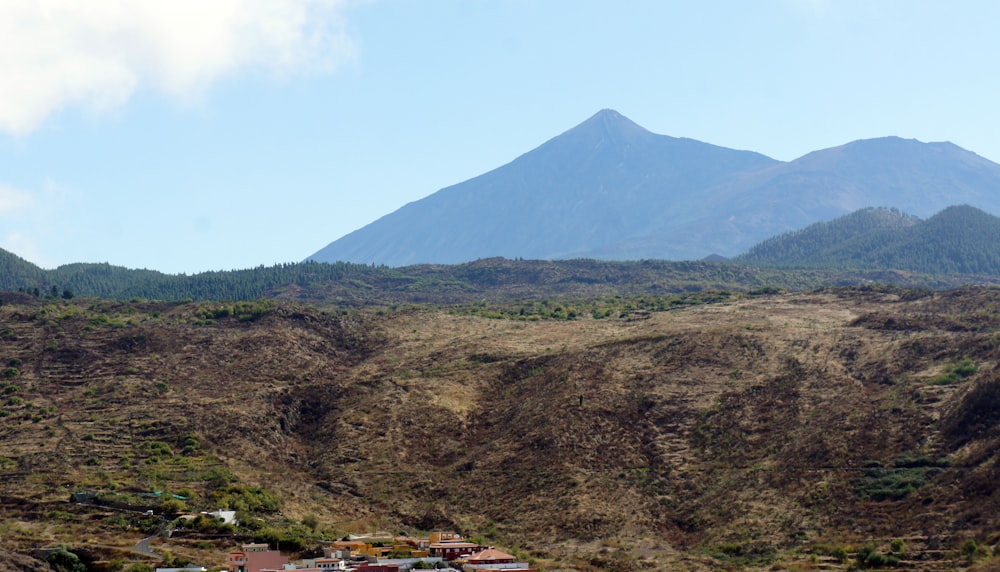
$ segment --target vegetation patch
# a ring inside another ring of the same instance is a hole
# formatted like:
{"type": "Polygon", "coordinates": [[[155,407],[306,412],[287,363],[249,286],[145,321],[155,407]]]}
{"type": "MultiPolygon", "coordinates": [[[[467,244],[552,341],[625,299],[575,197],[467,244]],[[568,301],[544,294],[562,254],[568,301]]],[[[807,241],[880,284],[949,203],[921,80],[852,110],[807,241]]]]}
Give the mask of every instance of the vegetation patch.
{"type": "Polygon", "coordinates": [[[866,545],[858,550],[856,557],[856,564],[859,569],[878,569],[890,567],[897,567],[900,562],[899,558],[893,554],[886,554],[878,551],[874,546],[866,545]]]}
{"type": "Polygon", "coordinates": [[[488,318],[524,321],[551,320],[574,320],[589,316],[595,319],[618,318],[637,318],[648,317],[648,312],[661,312],[684,307],[730,301],[743,296],[724,290],[713,291],[690,292],[666,296],[632,296],[616,295],[603,298],[587,300],[540,300],[479,302],[469,305],[458,305],[452,309],[452,313],[458,315],[470,315],[488,318]]]}
{"type": "Polygon", "coordinates": [[[965,358],[958,362],[951,365],[946,368],[945,372],[931,379],[930,383],[934,385],[948,385],[957,383],[971,376],[978,371],[978,368],[971,359],[965,358]]]}
{"type": "Polygon", "coordinates": [[[742,568],[767,566],[775,561],[777,554],[777,550],[769,544],[757,542],[742,543],[730,542],[707,547],[701,551],[705,554],[730,565],[742,568]]]}
{"type": "Polygon", "coordinates": [[[936,459],[924,456],[904,455],[896,459],[888,468],[876,460],[866,463],[861,476],[855,484],[855,490],[862,499],[878,501],[889,500],[898,500],[906,497],[927,484],[936,475],[951,465],[950,461],[942,458],[936,459]]]}

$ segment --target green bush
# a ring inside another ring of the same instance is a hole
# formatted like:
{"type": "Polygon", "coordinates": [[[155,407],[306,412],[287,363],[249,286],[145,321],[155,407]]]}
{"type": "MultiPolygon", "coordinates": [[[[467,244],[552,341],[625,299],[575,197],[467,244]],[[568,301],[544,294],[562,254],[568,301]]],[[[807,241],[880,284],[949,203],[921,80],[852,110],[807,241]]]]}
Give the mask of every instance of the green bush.
{"type": "Polygon", "coordinates": [[[173,498],[169,498],[161,502],[160,506],[164,513],[171,516],[184,513],[188,511],[187,505],[181,500],[173,498]]]}
{"type": "Polygon", "coordinates": [[[228,509],[239,511],[257,511],[274,512],[280,509],[280,502],[274,494],[260,487],[251,487],[232,485],[212,492],[216,502],[228,509]]]}
{"type": "Polygon", "coordinates": [[[168,444],[163,442],[150,440],[151,441],[145,441],[141,446],[142,449],[147,452],[150,456],[155,458],[164,457],[168,458],[173,456],[172,450],[168,444]]]}
{"type": "Polygon", "coordinates": [[[966,358],[950,366],[941,374],[931,379],[930,383],[934,385],[948,385],[956,383],[971,376],[979,369],[971,359],[966,358]]]}
{"type": "Polygon", "coordinates": [[[863,499],[879,501],[886,500],[898,500],[906,497],[927,484],[934,476],[950,465],[948,459],[935,459],[924,456],[915,456],[907,454],[901,456],[894,461],[891,467],[886,468],[876,461],[866,463],[862,475],[855,483],[855,488],[859,496],[863,499]]]}
{"type": "Polygon", "coordinates": [[[887,555],[877,551],[874,546],[865,546],[858,550],[856,560],[858,568],[864,569],[867,568],[878,568],[895,567],[899,565],[899,559],[892,555],[887,555]]]}
{"type": "Polygon", "coordinates": [[[848,556],[846,549],[842,546],[837,546],[830,550],[829,555],[834,558],[837,562],[842,563],[847,562],[848,556]]]}
{"type": "Polygon", "coordinates": [[[52,552],[47,555],[46,560],[55,571],[62,572],[86,572],[87,568],[80,560],[78,555],[70,551],[64,546],[59,546],[52,552]]]}

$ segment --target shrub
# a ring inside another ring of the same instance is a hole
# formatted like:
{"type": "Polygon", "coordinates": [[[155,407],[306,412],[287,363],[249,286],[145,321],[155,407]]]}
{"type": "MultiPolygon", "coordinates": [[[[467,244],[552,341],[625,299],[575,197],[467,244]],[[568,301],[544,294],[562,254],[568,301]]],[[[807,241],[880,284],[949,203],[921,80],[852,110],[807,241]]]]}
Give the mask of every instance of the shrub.
{"type": "Polygon", "coordinates": [[[142,444],[142,448],[149,453],[150,456],[155,458],[164,457],[172,457],[173,454],[172,450],[168,444],[160,441],[147,441],[142,444]]]}
{"type": "Polygon", "coordinates": [[[866,545],[858,550],[856,558],[856,564],[859,569],[895,567],[899,565],[899,559],[892,555],[887,555],[877,551],[872,545],[866,545]]]}
{"type": "Polygon", "coordinates": [[[181,454],[185,456],[189,456],[195,453],[198,449],[200,445],[200,439],[194,434],[188,434],[183,437],[182,444],[182,450],[181,454]]]}
{"type": "Polygon", "coordinates": [[[956,383],[973,375],[978,369],[971,359],[966,358],[950,366],[941,374],[931,379],[930,383],[936,385],[947,385],[956,383]]]}
{"type": "Polygon", "coordinates": [[[860,498],[878,501],[887,500],[898,500],[904,498],[928,483],[930,479],[951,464],[945,459],[934,459],[922,456],[913,456],[908,454],[898,457],[891,468],[886,468],[876,461],[866,463],[862,475],[855,484],[855,488],[860,498]]]}
{"type": "Polygon", "coordinates": [[[170,515],[176,515],[189,511],[187,506],[182,500],[171,498],[161,502],[160,506],[164,513],[170,515]]]}
{"type": "Polygon", "coordinates": [[[317,518],[314,514],[310,514],[302,519],[302,524],[308,528],[313,532],[315,532],[317,528],[319,523],[317,518]]]}
{"type": "Polygon", "coordinates": [[[57,572],[86,572],[86,566],[80,561],[79,556],[69,550],[64,546],[60,546],[46,556],[46,560],[57,572]]]}
{"type": "Polygon", "coordinates": [[[830,550],[829,555],[834,558],[837,562],[842,563],[847,562],[848,555],[846,549],[842,546],[837,546],[830,550]]]}

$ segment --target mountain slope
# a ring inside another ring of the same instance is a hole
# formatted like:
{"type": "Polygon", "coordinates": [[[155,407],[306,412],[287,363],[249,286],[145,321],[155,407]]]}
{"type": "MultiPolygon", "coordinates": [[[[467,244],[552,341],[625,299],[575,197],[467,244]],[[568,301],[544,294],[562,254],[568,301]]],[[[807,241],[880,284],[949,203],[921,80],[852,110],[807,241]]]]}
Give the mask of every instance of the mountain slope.
{"type": "Polygon", "coordinates": [[[710,238],[722,241],[713,244],[721,252],[743,251],[768,237],[852,212],[861,208],[891,206],[921,217],[928,217],[951,205],[968,204],[992,213],[1000,213],[1000,166],[950,143],[925,143],[893,137],[856,141],[842,146],[813,152],[793,161],[754,173],[747,173],[705,192],[716,208],[716,216],[700,221],[705,228],[727,228],[728,237],[716,230],[710,238]]]}
{"type": "MultiPolygon", "coordinates": [[[[867,288],[743,299],[620,318],[528,322],[461,316],[440,310],[411,308],[378,316],[337,315],[293,304],[263,302],[249,321],[222,305],[76,301],[0,306],[3,358],[17,363],[0,381],[0,509],[5,517],[0,552],[66,544],[75,549],[119,548],[118,558],[148,533],[139,513],[68,503],[70,492],[93,491],[117,498],[149,491],[179,492],[193,511],[240,505],[252,522],[294,531],[310,516],[319,521],[316,535],[329,539],[360,532],[453,529],[501,546],[517,546],[549,570],[849,569],[823,557],[870,543],[880,551],[905,538],[910,570],[965,569],[958,552],[967,541],[994,545],[1000,520],[998,448],[1000,440],[998,345],[1000,290],[985,288],[936,293],[867,288]]],[[[239,539],[215,534],[187,536],[178,531],[156,548],[218,567],[239,539]]],[[[153,529],[164,507],[156,502],[153,529]]]]}
{"type": "Polygon", "coordinates": [[[43,281],[45,275],[45,271],[33,264],[8,251],[0,249],[0,291],[12,291],[27,284],[36,284],[43,281]]]}
{"type": "Polygon", "coordinates": [[[407,205],[334,242],[308,258],[319,261],[345,261],[399,266],[417,263],[456,263],[495,256],[549,259],[581,257],[617,260],[656,259],[700,259],[711,254],[734,256],[768,237],[865,208],[890,205],[924,217],[953,204],[969,204],[993,213],[1000,213],[1000,166],[950,143],[925,143],[893,137],[859,141],[811,153],[785,164],[760,155],[651,133],[616,112],[605,109],[578,126],[500,168],[407,205]]]}
{"type": "Polygon", "coordinates": [[[699,205],[691,199],[699,190],[716,183],[730,174],[777,163],[759,154],[728,149],[692,140],[653,134],[614,111],[604,109],[580,125],[495,170],[412,203],[336,241],[308,258],[317,261],[352,261],[399,266],[420,263],[455,263],[496,256],[549,259],[579,256],[611,244],[654,232],[664,217],[678,226],[699,216],[699,205]]]}
{"type": "Polygon", "coordinates": [[[801,230],[772,238],[750,249],[745,255],[735,258],[733,262],[789,268],[890,269],[941,274],[1000,275],[1000,219],[970,206],[964,205],[949,207],[925,221],[887,209],[865,209],[827,223],[818,223],[801,230]]]}

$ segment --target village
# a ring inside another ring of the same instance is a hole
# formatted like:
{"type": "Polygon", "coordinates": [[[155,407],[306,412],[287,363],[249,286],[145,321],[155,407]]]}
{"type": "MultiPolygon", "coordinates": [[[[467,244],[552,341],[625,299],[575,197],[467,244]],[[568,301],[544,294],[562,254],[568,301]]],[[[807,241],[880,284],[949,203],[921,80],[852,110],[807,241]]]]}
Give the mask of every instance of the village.
{"type": "MultiPolygon", "coordinates": [[[[360,572],[406,572],[410,570],[432,569],[470,572],[492,570],[502,570],[506,572],[537,572],[529,562],[517,562],[515,557],[491,546],[483,546],[451,531],[435,531],[424,537],[396,536],[351,536],[344,540],[330,542],[323,548],[323,556],[292,561],[284,554],[263,543],[244,544],[229,553],[226,560],[226,572],[276,572],[293,570],[303,572],[355,571],[360,572]]],[[[194,564],[181,568],[157,568],[155,572],[205,572],[206,568],[194,564]]]]}

